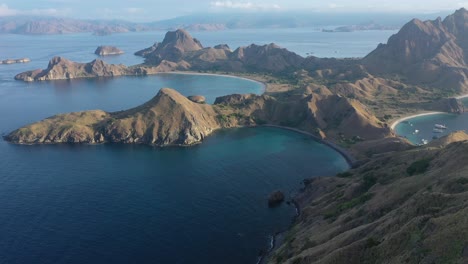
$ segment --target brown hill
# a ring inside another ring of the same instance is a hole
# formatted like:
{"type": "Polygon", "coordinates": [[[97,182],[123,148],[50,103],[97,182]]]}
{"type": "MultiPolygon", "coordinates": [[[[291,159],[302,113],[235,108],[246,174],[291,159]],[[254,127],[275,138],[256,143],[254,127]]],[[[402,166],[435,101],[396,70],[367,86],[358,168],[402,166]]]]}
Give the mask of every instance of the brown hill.
{"type": "Polygon", "coordinates": [[[421,148],[379,155],[361,167],[333,177],[324,177],[307,180],[305,190],[295,199],[301,208],[301,214],[291,229],[284,236],[284,243],[272,255],[268,263],[293,264],[330,263],[468,263],[468,176],[468,165],[464,162],[468,157],[468,142],[458,142],[441,149],[431,148],[421,148]]]}
{"type": "Polygon", "coordinates": [[[58,115],[30,125],[10,133],[6,138],[9,141],[22,144],[55,143],[103,143],[108,142],[131,143],[141,143],[160,146],[175,145],[190,145],[199,142],[216,129],[220,127],[216,118],[216,114],[211,106],[192,102],[174,90],[168,89],[161,89],[153,99],[138,107],[121,112],[109,113],[99,110],[82,112],[58,115]]]}
{"type": "Polygon", "coordinates": [[[464,33],[468,28],[468,11],[464,9],[460,9],[454,15],[448,16],[443,22],[440,18],[432,21],[422,21],[414,19],[408,23],[396,34],[390,37],[387,44],[381,44],[372,52],[363,59],[362,62],[370,73],[385,76],[398,75],[403,80],[413,84],[421,84],[448,90],[458,93],[468,91],[468,84],[466,80],[468,73],[465,55],[468,51],[467,39],[464,33]]]}
{"type": "Polygon", "coordinates": [[[292,73],[296,69],[300,68],[304,60],[301,56],[280,47],[274,44],[265,45],[261,46],[253,44],[246,47],[241,47],[232,52],[227,45],[218,45],[214,47],[203,48],[200,42],[189,35],[187,31],[179,29],[179,30],[167,33],[162,43],[156,43],[151,47],[139,51],[134,54],[147,58],[144,62],[148,65],[153,65],[158,66],[161,62],[166,61],[177,63],[183,62],[192,70],[215,70],[240,72],[255,71],[279,73],[287,71],[292,73]]]}
{"type": "Polygon", "coordinates": [[[54,57],[49,63],[47,68],[43,70],[37,70],[21,73],[15,76],[15,80],[32,81],[40,81],[55,80],[68,79],[83,78],[104,77],[108,77],[126,75],[133,75],[137,73],[123,65],[108,64],[101,60],[97,59],[89,63],[81,63],[73,62],[62,57],[54,57]]]}

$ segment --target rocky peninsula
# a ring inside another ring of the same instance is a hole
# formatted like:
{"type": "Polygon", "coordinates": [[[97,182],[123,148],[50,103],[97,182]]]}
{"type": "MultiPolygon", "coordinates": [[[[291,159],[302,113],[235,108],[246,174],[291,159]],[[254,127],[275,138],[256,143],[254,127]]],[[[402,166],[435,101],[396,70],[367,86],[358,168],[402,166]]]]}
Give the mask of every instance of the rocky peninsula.
{"type": "Polygon", "coordinates": [[[43,70],[37,70],[21,73],[15,76],[15,80],[21,80],[29,82],[34,81],[40,81],[59,80],[81,78],[109,77],[127,75],[137,75],[137,71],[130,69],[124,65],[118,65],[108,64],[101,60],[97,59],[89,63],[83,63],[73,62],[62,57],[54,57],[49,63],[47,68],[43,70]]]}

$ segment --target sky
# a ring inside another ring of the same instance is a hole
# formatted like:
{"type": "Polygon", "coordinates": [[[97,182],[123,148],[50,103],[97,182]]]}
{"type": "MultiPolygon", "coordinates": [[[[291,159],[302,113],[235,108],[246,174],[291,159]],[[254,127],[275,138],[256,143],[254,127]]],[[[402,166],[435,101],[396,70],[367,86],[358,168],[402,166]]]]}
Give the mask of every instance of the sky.
{"type": "Polygon", "coordinates": [[[461,7],[468,7],[468,0],[381,0],[333,0],[329,1],[323,0],[248,0],[244,1],[210,0],[171,0],[167,1],[155,0],[0,0],[0,16],[27,15],[61,16],[90,19],[122,19],[139,22],[160,20],[197,13],[210,12],[275,12],[298,11],[333,12],[347,13],[351,12],[376,12],[433,13],[457,9],[461,7]]]}

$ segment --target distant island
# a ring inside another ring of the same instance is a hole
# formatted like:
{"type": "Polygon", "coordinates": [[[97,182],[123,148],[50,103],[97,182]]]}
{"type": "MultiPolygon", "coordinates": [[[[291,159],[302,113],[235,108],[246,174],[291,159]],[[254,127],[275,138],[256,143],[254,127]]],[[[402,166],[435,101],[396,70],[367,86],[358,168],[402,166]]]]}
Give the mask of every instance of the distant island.
{"type": "Polygon", "coordinates": [[[8,64],[23,63],[27,63],[31,61],[29,58],[21,58],[19,59],[12,59],[0,60],[0,64],[8,64]]]}
{"type": "Polygon", "coordinates": [[[337,32],[352,32],[356,31],[377,30],[397,30],[401,27],[395,26],[388,26],[382,25],[372,22],[368,23],[356,25],[342,26],[341,26],[334,29],[322,29],[322,32],[326,32],[330,33],[337,32]]]}
{"type": "MultiPolygon", "coordinates": [[[[372,13],[355,16],[339,16],[318,12],[293,12],[289,13],[269,12],[252,13],[251,13],[195,14],[151,22],[141,22],[137,23],[123,20],[91,20],[60,17],[8,16],[0,17],[0,33],[19,34],[54,34],[89,33],[98,36],[105,36],[117,33],[165,30],[185,29],[191,31],[213,31],[239,29],[266,29],[289,28],[321,28],[332,25],[340,25],[354,27],[351,25],[362,25],[366,21],[374,21],[382,27],[400,28],[404,23],[417,14],[392,14],[376,14],[372,13]]],[[[431,15],[420,14],[420,16],[431,17],[431,15]]]]}
{"type": "Polygon", "coordinates": [[[118,48],[113,46],[100,46],[95,50],[95,54],[101,56],[118,55],[123,54],[124,52],[118,48]]]}
{"type": "Polygon", "coordinates": [[[415,18],[403,26],[400,31],[363,58],[342,59],[309,57],[305,58],[274,44],[241,46],[233,51],[225,44],[206,48],[183,29],[167,32],[165,39],[135,53],[145,58],[144,64],[132,66],[106,64],[99,60],[84,64],[69,61],[59,57],[52,59],[47,69],[27,72],[16,76],[18,80],[33,81],[126,75],[141,75],[175,71],[244,75],[264,81],[267,87],[264,95],[237,94],[218,97],[213,105],[205,104],[199,96],[187,98],[173,89],[162,88],[154,98],[135,108],[113,113],[97,110],[57,115],[18,129],[5,136],[6,140],[17,144],[97,143],[115,143],[146,144],[155,146],[190,145],[199,143],[216,130],[224,128],[268,125],[295,130],[313,137],[347,155],[353,168],[336,176],[305,179],[303,191],[293,199],[301,213],[290,230],[283,234],[281,241],[264,259],[269,263],[422,263],[465,263],[468,259],[468,236],[467,221],[468,181],[465,161],[468,157],[468,133],[458,132],[436,140],[425,146],[415,146],[404,138],[397,137],[391,127],[391,123],[400,117],[424,111],[441,111],[460,114],[466,109],[455,96],[468,93],[468,60],[464,54],[468,54],[468,11],[462,8],[444,19],[422,21],[415,18]]]}

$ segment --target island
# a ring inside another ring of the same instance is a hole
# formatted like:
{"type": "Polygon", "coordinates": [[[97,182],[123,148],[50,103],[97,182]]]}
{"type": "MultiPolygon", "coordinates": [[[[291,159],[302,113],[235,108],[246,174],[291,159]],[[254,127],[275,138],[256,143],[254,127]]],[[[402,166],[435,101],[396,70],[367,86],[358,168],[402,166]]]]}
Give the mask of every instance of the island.
{"type": "Polygon", "coordinates": [[[85,143],[90,144],[113,143],[147,144],[154,146],[186,146],[199,143],[216,130],[226,128],[269,125],[298,131],[329,145],[347,156],[352,169],[331,177],[322,177],[304,180],[302,192],[293,199],[300,213],[290,229],[282,234],[273,250],[265,256],[264,261],[270,263],[462,263],[468,261],[468,184],[466,159],[468,159],[468,135],[461,131],[436,140],[425,146],[415,146],[405,139],[396,136],[390,124],[402,116],[427,111],[441,111],[459,114],[466,110],[456,96],[468,93],[468,61],[464,54],[468,54],[468,11],[462,8],[443,19],[424,21],[416,19],[409,22],[385,44],[381,44],[364,58],[336,59],[332,58],[302,57],[275,44],[261,45],[254,44],[232,50],[226,45],[205,47],[184,30],[169,31],[162,41],[138,52],[145,60],[144,64],[130,67],[106,64],[97,60],[85,65],[54,57],[47,69],[17,75],[18,80],[33,81],[106,76],[154,74],[159,72],[178,71],[221,73],[242,76],[248,74],[265,82],[267,89],[263,95],[239,94],[223,96],[216,99],[214,104],[204,104],[201,98],[183,96],[174,90],[163,87],[151,101],[131,109],[113,113],[97,110],[57,115],[18,129],[5,136],[6,141],[21,144],[85,143]]]}
{"type": "Polygon", "coordinates": [[[19,59],[12,59],[0,60],[0,64],[8,64],[23,63],[27,63],[31,61],[29,58],[21,58],[19,59]]]}
{"type": "Polygon", "coordinates": [[[124,52],[118,48],[113,46],[98,46],[94,53],[97,55],[101,56],[118,55],[123,54],[124,52]]]}

